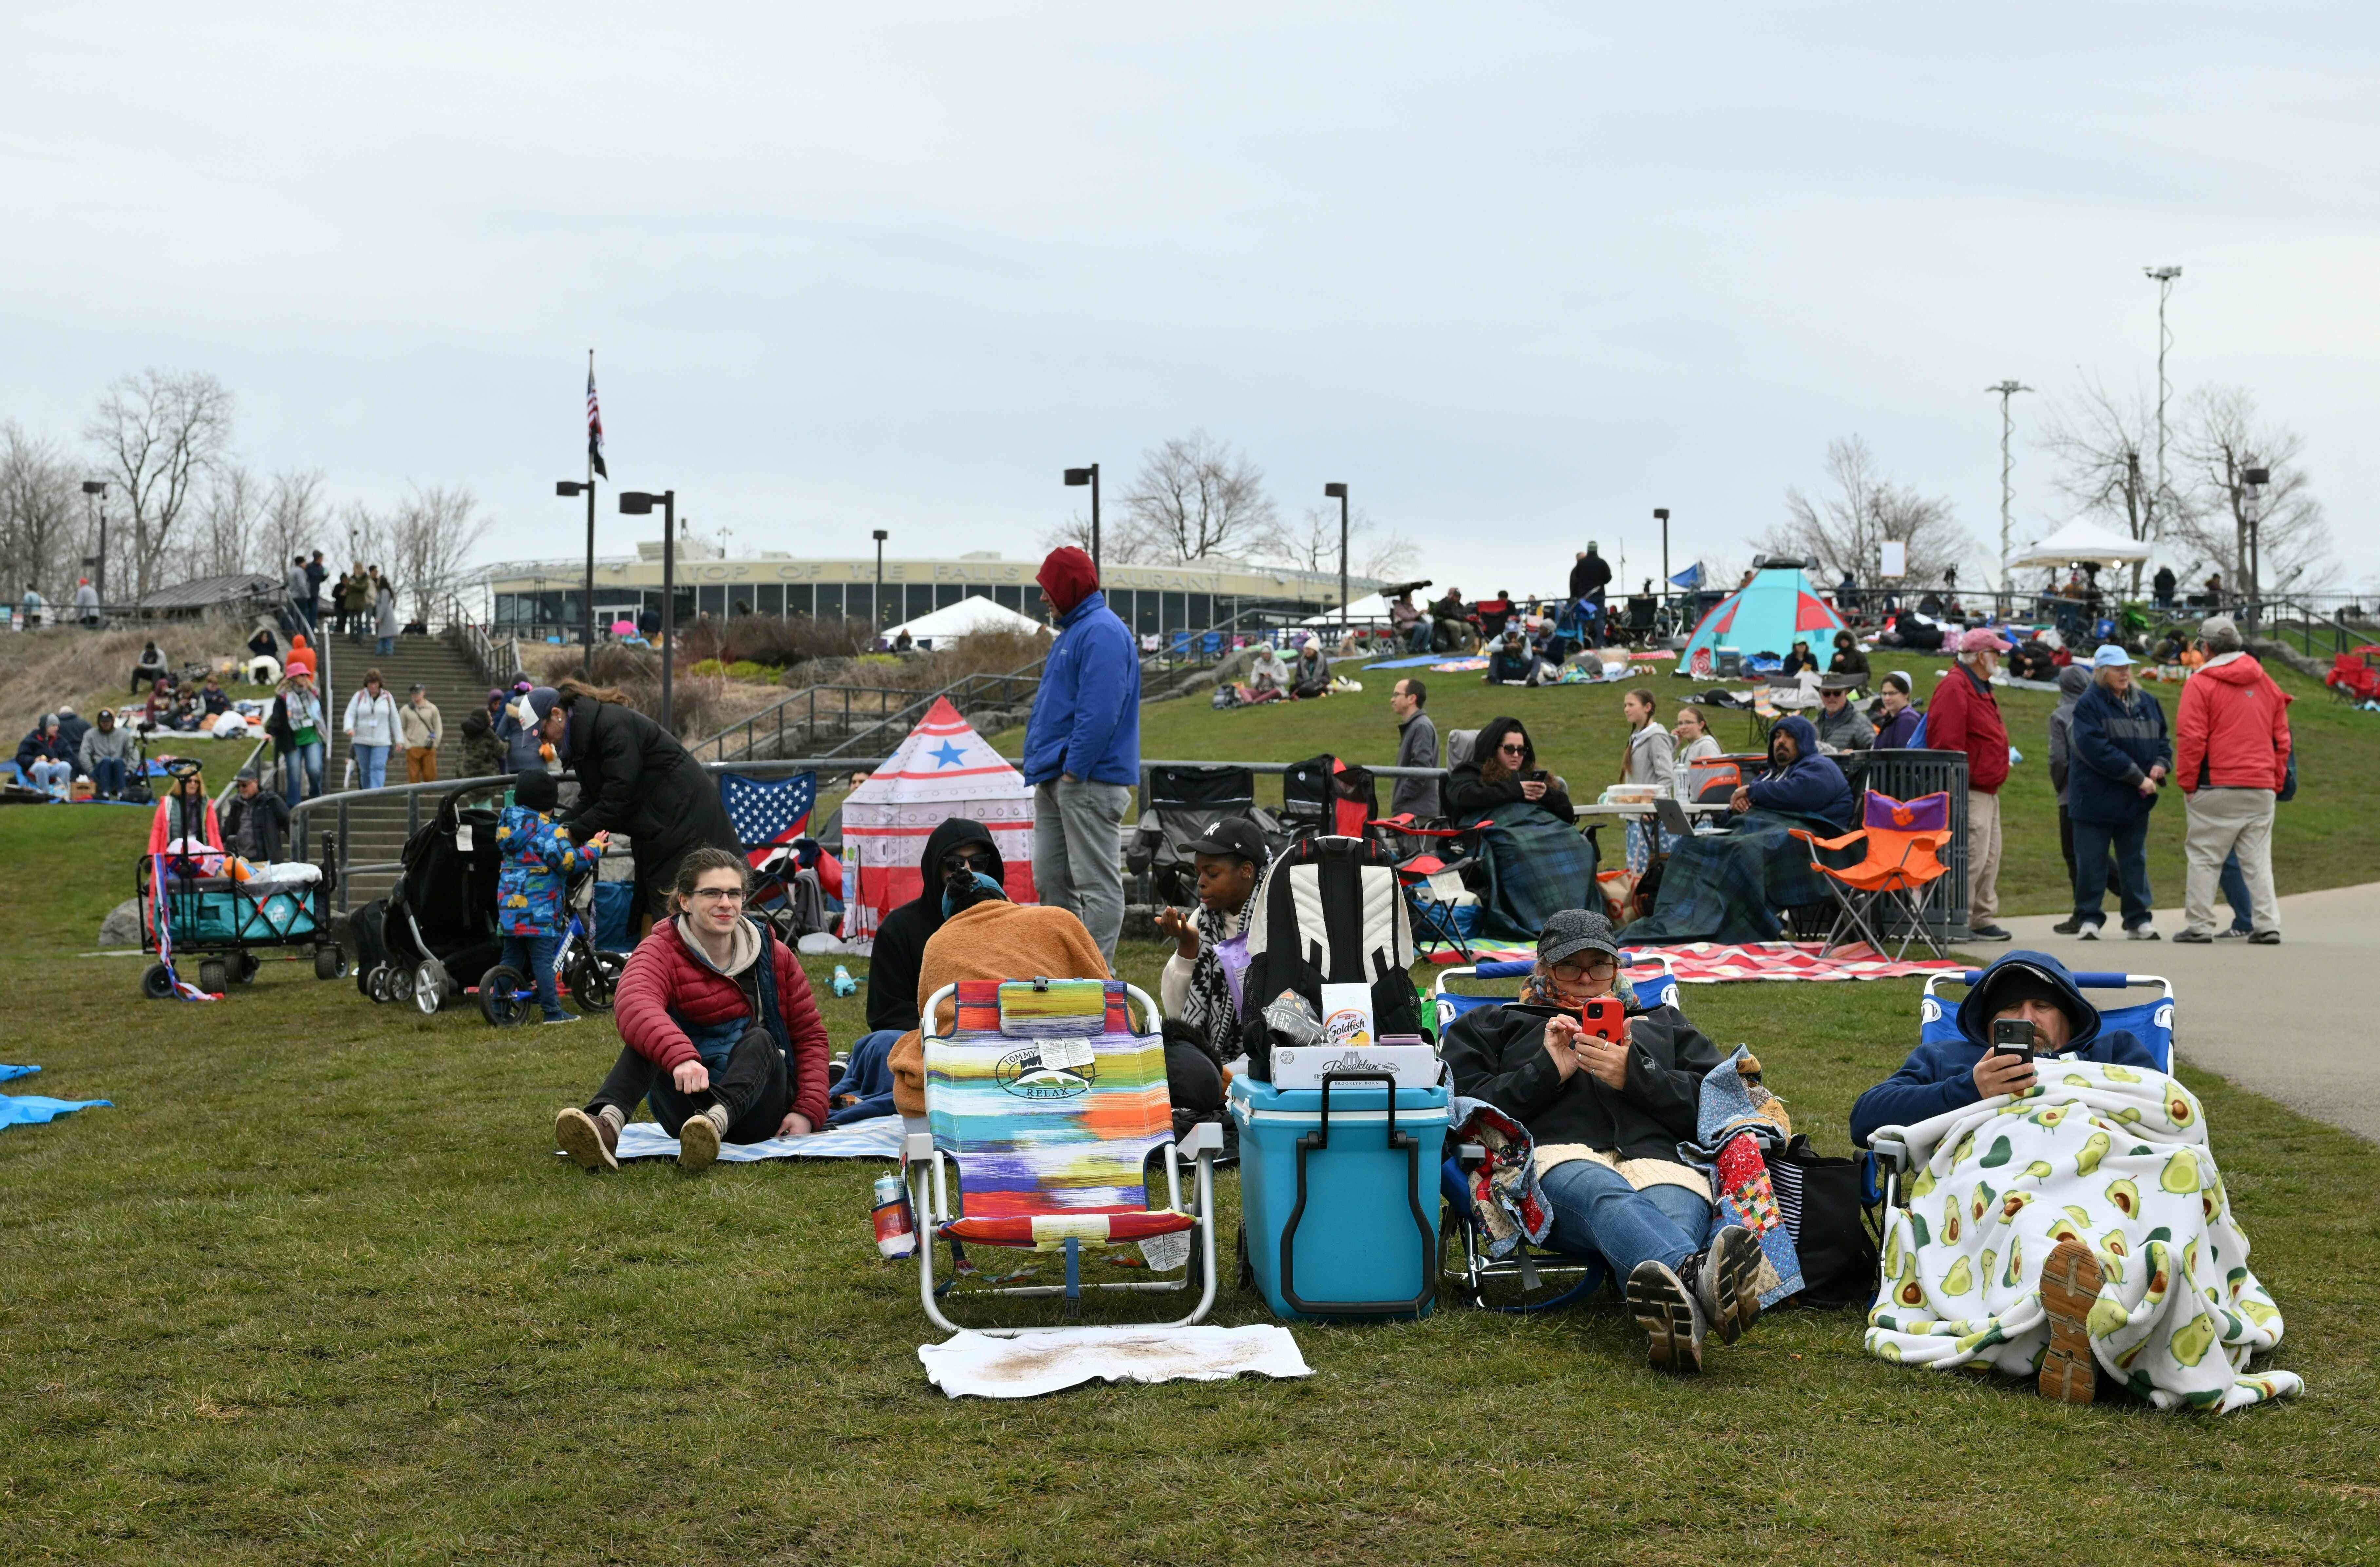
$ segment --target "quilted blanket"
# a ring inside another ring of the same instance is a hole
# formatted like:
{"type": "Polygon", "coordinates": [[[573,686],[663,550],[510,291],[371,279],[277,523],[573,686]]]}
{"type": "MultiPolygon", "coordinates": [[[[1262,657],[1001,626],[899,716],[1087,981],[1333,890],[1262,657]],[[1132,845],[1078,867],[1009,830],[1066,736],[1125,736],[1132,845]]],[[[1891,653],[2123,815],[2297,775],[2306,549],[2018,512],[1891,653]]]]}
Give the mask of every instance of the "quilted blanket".
{"type": "Polygon", "coordinates": [[[2112,1064],[2050,1060],[2036,1086],[2020,1097],[1998,1096],[1905,1129],[1912,1171],[1908,1206],[1889,1214],[1883,1257],[1885,1278],[1865,1334],[1865,1348],[1885,1360],[1945,1369],[1980,1361],[2008,1374],[2033,1375],[2046,1350],[2049,1328],[2038,1284],[2044,1261],[2062,1239],[2077,1239],[2094,1250],[2106,1281],[2087,1320],[2094,1354],[2103,1371],[2157,1406],[2227,1411],[2300,1391],[2302,1379],[2288,1370],[2248,1371],[2250,1357],[2280,1342],[2282,1314],[2249,1266],[2250,1241],[2233,1215],[2196,1098],[2169,1075],[2112,1064]]]}
{"type": "Polygon", "coordinates": [[[1487,815],[1484,837],[1489,864],[1491,888],[1483,917],[1490,934],[1533,943],[1548,918],[1556,911],[1595,906],[1597,858],[1595,842],[1531,802],[1516,801],[1495,806],[1487,815]]]}

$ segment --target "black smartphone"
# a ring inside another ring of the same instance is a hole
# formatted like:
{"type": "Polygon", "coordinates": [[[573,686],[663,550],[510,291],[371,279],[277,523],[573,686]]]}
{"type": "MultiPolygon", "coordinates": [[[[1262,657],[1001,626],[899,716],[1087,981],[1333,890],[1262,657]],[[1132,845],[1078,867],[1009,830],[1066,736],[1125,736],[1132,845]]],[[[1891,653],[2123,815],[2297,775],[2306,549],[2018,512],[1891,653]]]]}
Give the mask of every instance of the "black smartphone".
{"type": "Polygon", "coordinates": [[[1529,771],[1523,775],[1525,781],[1545,783],[1550,781],[1550,774],[1548,771],[1544,769],[1536,769],[1529,771]]]}
{"type": "Polygon", "coordinates": [[[1992,1026],[1991,1054],[2021,1056],[2029,1060],[2035,1053],[2036,1029],[2032,1022],[2021,1019],[2002,1019],[1995,1021],[1992,1026]]]}

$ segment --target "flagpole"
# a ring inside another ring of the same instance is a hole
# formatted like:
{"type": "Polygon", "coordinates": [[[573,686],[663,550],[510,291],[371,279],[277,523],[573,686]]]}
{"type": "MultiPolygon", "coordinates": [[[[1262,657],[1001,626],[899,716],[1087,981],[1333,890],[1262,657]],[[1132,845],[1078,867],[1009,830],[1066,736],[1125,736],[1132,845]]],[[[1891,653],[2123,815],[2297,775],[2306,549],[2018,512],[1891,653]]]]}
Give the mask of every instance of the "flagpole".
{"type": "MultiPolygon", "coordinates": [[[[587,526],[585,594],[582,605],[585,640],[584,671],[589,684],[593,683],[592,658],[595,643],[595,611],[593,603],[593,583],[595,553],[596,495],[593,443],[589,441],[587,457],[587,526]]],[[[593,383],[593,350],[590,346],[589,352],[589,377],[590,388],[593,383]]]]}

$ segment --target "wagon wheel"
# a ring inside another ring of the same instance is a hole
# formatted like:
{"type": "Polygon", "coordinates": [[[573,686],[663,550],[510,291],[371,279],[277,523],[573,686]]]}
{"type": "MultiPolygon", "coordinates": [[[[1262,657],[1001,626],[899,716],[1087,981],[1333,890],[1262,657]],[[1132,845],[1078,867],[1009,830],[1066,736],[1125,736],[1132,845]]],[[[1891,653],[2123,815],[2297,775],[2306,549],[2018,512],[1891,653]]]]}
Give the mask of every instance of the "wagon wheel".
{"type": "Polygon", "coordinates": [[[231,964],[231,978],[233,983],[243,985],[252,983],[261,968],[261,960],[252,954],[243,951],[235,955],[231,964]]]}
{"type": "Polygon", "coordinates": [[[346,969],[345,953],[334,943],[318,943],[314,950],[314,972],[318,980],[336,979],[346,969]]]}
{"type": "Polygon", "coordinates": [[[176,994],[173,977],[165,964],[160,962],[150,965],[143,973],[141,984],[142,992],[149,1000],[171,1000],[176,994]]]}
{"type": "Polygon", "coordinates": [[[211,995],[221,995],[227,990],[229,981],[228,966],[223,959],[210,957],[202,960],[200,966],[200,989],[211,995]]]}

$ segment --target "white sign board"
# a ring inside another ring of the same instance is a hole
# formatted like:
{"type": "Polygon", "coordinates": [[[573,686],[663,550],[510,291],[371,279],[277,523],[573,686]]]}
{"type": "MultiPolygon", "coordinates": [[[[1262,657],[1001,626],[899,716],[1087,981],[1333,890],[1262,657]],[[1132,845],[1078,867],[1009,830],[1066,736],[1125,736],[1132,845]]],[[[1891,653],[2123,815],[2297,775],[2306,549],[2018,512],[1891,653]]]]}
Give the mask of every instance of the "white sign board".
{"type": "Polygon", "coordinates": [[[1888,539],[1881,542],[1880,576],[1888,579],[1899,579],[1907,575],[1907,541],[1888,539]]]}

